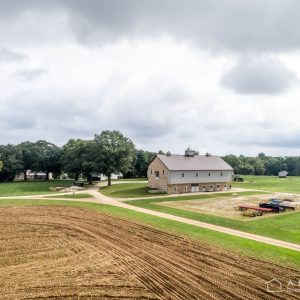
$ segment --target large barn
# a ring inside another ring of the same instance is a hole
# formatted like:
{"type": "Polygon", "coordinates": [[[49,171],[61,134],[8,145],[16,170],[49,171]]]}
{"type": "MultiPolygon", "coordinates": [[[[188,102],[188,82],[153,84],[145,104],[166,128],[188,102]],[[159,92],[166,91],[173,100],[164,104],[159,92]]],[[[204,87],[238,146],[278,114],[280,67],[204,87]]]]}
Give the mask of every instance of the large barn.
{"type": "Polygon", "coordinates": [[[233,168],[222,159],[221,157],[208,154],[204,155],[197,155],[196,152],[190,149],[185,150],[185,155],[173,155],[169,153],[165,155],[161,154],[156,155],[149,165],[147,174],[148,178],[149,187],[158,190],[164,191],[170,194],[183,193],[200,192],[221,191],[229,189],[233,174],[233,168]]]}

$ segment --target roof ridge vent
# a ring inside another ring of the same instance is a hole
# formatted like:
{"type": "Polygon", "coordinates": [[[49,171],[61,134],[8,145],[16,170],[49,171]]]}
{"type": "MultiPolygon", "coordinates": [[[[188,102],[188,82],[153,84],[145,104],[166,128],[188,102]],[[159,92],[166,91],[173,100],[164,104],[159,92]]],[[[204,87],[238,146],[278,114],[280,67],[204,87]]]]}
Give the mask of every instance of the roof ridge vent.
{"type": "Polygon", "coordinates": [[[206,154],[206,157],[210,157],[211,155],[208,151],[206,154]]]}
{"type": "Polygon", "coordinates": [[[195,150],[192,150],[189,146],[189,148],[185,150],[185,156],[188,157],[194,157],[195,155],[195,150]]]}
{"type": "Polygon", "coordinates": [[[169,151],[167,151],[166,155],[169,156],[171,156],[171,152],[169,151]]]}

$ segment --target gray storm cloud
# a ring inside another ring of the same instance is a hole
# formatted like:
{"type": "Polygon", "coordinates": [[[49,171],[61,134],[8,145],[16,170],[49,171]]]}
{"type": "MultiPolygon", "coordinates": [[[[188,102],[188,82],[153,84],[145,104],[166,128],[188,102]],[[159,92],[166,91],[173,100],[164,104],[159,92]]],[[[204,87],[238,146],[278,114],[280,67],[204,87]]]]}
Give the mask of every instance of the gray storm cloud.
{"type": "Polygon", "coordinates": [[[19,70],[15,72],[15,76],[26,80],[33,80],[38,78],[46,74],[47,74],[48,71],[46,69],[42,68],[37,68],[35,69],[25,69],[19,70]]]}
{"type": "Polygon", "coordinates": [[[0,62],[18,62],[23,61],[28,59],[28,57],[26,54],[19,52],[15,51],[5,48],[1,48],[0,51],[0,62]]]}
{"type": "Polygon", "coordinates": [[[274,59],[268,58],[263,58],[253,59],[249,58],[240,60],[236,66],[222,76],[221,83],[224,87],[231,89],[236,92],[242,94],[272,94],[274,95],[284,93],[294,83],[298,81],[296,74],[288,70],[285,65],[274,59]]]}
{"type": "MultiPolygon", "coordinates": [[[[32,0],[24,1],[19,0],[9,1],[1,0],[0,5],[0,16],[10,22],[16,22],[20,16],[33,14],[48,15],[62,13],[68,20],[69,31],[82,43],[103,43],[122,38],[135,38],[168,34],[180,40],[189,40],[200,47],[214,51],[227,50],[235,51],[274,52],[292,50],[297,49],[300,45],[300,31],[296,29],[300,26],[300,21],[298,13],[300,9],[300,2],[296,0],[246,0],[242,1],[228,0],[219,1],[215,0],[163,0],[159,1],[145,0],[50,0],[36,1],[32,0]]],[[[39,26],[33,23],[28,25],[34,34],[41,39],[39,33],[39,26]]],[[[26,28],[26,24],[22,24],[22,33],[26,28]]],[[[6,28],[5,32],[9,35],[10,28],[6,28]]],[[[55,26],[55,28],[57,36],[61,35],[55,26]]],[[[39,19],[40,25],[41,27],[44,19],[39,19]]],[[[44,33],[52,37],[53,32],[44,33]]],[[[17,30],[14,25],[13,30],[17,30]]]]}
{"type": "Polygon", "coordinates": [[[292,144],[292,136],[285,133],[290,130],[294,133],[300,132],[300,124],[298,116],[299,98],[298,80],[300,64],[300,36],[299,25],[300,0],[160,0],[0,0],[0,83],[0,119],[1,143],[43,138],[62,144],[69,138],[91,138],[94,134],[106,129],[118,129],[131,138],[140,146],[153,151],[160,149],[176,151],[191,144],[200,150],[225,154],[231,152],[258,154],[266,147],[273,150],[290,144],[291,153],[298,154],[298,143],[292,144]]]}

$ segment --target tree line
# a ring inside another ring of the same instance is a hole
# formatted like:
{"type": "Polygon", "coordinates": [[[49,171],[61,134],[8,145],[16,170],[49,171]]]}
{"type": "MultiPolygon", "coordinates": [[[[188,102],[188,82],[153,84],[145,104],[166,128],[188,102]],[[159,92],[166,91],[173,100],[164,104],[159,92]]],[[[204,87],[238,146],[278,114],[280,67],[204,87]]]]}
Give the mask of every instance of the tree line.
{"type": "Polygon", "coordinates": [[[9,144],[5,145],[0,145],[0,182],[13,181],[18,174],[23,174],[24,180],[27,180],[27,171],[42,172],[46,174],[46,180],[49,180],[49,174],[52,173],[54,178],[58,178],[62,173],[67,173],[69,177],[78,180],[81,175],[91,183],[93,173],[103,174],[107,176],[109,184],[111,184],[111,175],[115,173],[121,173],[128,177],[146,177],[148,162],[156,154],[145,151],[136,149],[132,141],[121,133],[117,131],[104,131],[95,135],[93,140],[71,139],[61,147],[49,142],[42,140],[35,142],[26,141],[16,145],[9,144]]]}
{"type": "Polygon", "coordinates": [[[242,155],[238,156],[232,155],[228,155],[224,157],[224,160],[232,166],[235,174],[248,175],[273,175],[277,176],[279,171],[287,171],[290,176],[300,176],[300,157],[296,156],[290,157],[276,157],[268,156],[263,153],[259,153],[256,157],[247,157],[242,155]]]}
{"type": "MultiPolygon", "coordinates": [[[[148,164],[156,154],[155,152],[150,152],[135,148],[135,146],[131,140],[118,131],[109,131],[107,130],[95,135],[93,140],[71,139],[61,147],[49,142],[42,140],[35,142],[28,141],[15,145],[10,144],[4,145],[0,145],[0,182],[13,181],[19,173],[23,173],[24,180],[27,180],[27,171],[30,170],[34,172],[44,172],[48,181],[49,175],[51,172],[54,178],[58,178],[62,173],[67,173],[69,177],[78,180],[81,176],[91,183],[93,173],[103,174],[107,176],[109,184],[111,184],[111,175],[115,173],[121,173],[128,178],[146,177],[148,164]]],[[[300,157],[272,157],[261,153],[256,157],[252,157],[229,155],[222,158],[233,167],[235,174],[248,175],[278,175],[278,171],[288,171],[290,175],[300,175],[300,157]]],[[[160,151],[157,153],[164,153],[160,151]]]]}

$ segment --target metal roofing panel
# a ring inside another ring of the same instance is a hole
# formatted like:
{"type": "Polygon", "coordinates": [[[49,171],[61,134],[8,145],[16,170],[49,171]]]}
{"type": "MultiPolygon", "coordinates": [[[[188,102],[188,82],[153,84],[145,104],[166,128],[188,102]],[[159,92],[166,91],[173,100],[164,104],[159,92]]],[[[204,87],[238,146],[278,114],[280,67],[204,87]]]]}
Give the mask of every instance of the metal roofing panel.
{"type": "Polygon", "coordinates": [[[179,171],[200,170],[198,171],[205,170],[232,170],[234,169],[221,158],[222,157],[216,156],[196,155],[192,157],[188,157],[183,155],[169,155],[171,156],[159,154],[158,157],[166,166],[170,171],[174,170],[175,171],[179,171]]]}

